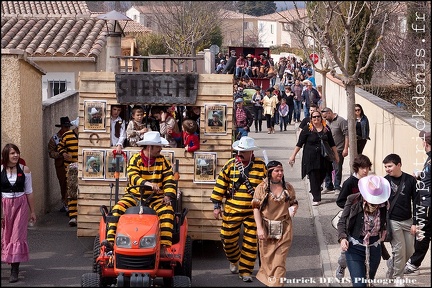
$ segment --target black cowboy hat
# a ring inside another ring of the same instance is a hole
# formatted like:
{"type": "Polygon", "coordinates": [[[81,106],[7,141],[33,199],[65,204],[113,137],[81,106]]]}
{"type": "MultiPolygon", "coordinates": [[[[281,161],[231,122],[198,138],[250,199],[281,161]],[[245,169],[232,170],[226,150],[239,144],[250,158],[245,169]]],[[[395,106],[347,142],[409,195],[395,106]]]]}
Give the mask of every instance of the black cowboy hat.
{"type": "Polygon", "coordinates": [[[61,117],[60,120],[60,124],[56,124],[55,127],[62,127],[62,126],[66,127],[70,127],[71,125],[69,118],[70,117],[65,116],[67,117],[61,117]]]}

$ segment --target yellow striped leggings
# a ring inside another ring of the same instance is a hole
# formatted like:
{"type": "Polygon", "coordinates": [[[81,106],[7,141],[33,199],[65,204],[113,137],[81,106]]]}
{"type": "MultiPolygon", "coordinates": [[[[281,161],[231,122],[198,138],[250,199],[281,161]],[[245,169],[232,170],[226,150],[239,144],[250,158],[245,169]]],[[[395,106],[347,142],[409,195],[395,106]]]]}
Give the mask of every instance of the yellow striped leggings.
{"type": "MultiPolygon", "coordinates": [[[[160,221],[161,239],[161,245],[172,246],[172,237],[174,222],[174,211],[172,206],[167,206],[162,202],[164,195],[160,195],[163,197],[156,199],[149,204],[149,207],[156,211],[160,221]]],[[[137,205],[135,200],[131,195],[126,195],[122,197],[114,207],[112,212],[113,216],[120,216],[124,214],[127,208],[137,205]]],[[[114,243],[117,226],[117,222],[108,222],[107,240],[114,243]]],[[[136,197],[139,199],[139,196],[136,197]]]]}
{"type": "Polygon", "coordinates": [[[237,263],[239,260],[239,275],[251,275],[253,271],[256,258],[257,258],[257,242],[256,233],[257,229],[253,214],[253,209],[248,209],[236,210],[227,205],[226,204],[222,219],[221,235],[220,234],[223,245],[223,248],[227,258],[231,263],[237,263]],[[239,245],[240,230],[242,223],[244,228],[241,251],[239,245]]]}

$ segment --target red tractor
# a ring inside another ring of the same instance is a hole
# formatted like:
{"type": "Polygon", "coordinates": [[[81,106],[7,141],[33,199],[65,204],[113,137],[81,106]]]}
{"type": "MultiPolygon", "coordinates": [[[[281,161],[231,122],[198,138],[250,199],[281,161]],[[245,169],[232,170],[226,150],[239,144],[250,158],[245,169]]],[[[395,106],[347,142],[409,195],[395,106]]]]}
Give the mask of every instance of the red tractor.
{"type": "MultiPolygon", "coordinates": [[[[118,220],[115,243],[111,252],[103,243],[106,239],[108,223],[117,220],[104,204],[100,209],[102,215],[99,227],[99,235],[95,236],[93,254],[94,258],[93,265],[93,273],[82,274],[81,287],[105,287],[113,285],[117,287],[150,287],[154,286],[181,287],[190,287],[192,272],[192,239],[188,236],[187,209],[179,210],[180,196],[174,201],[175,221],[173,232],[173,242],[169,254],[161,255],[159,219],[155,211],[147,206],[154,193],[144,199],[143,187],[140,187],[140,199],[137,199],[138,206],[130,207],[118,220]]],[[[138,186],[130,186],[126,192],[133,188],[138,186]]],[[[115,190],[118,196],[118,183],[115,190]]]]}

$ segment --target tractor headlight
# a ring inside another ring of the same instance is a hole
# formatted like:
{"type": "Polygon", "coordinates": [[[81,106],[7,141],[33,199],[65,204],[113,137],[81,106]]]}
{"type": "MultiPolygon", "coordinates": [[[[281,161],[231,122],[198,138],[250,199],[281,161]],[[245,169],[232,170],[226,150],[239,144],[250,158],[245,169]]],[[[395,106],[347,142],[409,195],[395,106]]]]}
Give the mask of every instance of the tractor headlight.
{"type": "Polygon", "coordinates": [[[156,245],[156,235],[152,235],[148,236],[145,236],[141,238],[139,245],[140,248],[154,248],[156,245]]]}
{"type": "Polygon", "coordinates": [[[121,234],[116,236],[116,243],[117,247],[122,248],[131,248],[131,242],[129,237],[128,236],[122,235],[121,234]]]}

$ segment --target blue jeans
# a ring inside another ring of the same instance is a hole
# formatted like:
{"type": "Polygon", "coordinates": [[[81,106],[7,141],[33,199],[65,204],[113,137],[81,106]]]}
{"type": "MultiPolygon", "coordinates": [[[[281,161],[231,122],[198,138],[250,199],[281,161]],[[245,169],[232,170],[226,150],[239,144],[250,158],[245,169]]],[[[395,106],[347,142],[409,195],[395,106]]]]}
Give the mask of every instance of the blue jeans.
{"type": "Polygon", "coordinates": [[[244,136],[248,136],[248,130],[247,130],[243,128],[237,128],[236,131],[236,139],[239,139],[244,136]]]}
{"type": "MultiPolygon", "coordinates": [[[[353,287],[366,287],[367,285],[366,279],[365,252],[366,248],[361,245],[355,245],[351,242],[349,242],[349,246],[346,252],[346,260],[347,266],[349,270],[353,287]]],[[[371,246],[369,247],[370,251],[369,279],[374,279],[381,260],[381,248],[379,244],[377,247],[371,246]]],[[[379,239],[379,236],[374,236],[369,238],[369,243],[372,244],[379,239]]],[[[361,242],[362,242],[362,239],[356,239],[361,242]]]]}
{"type": "Polygon", "coordinates": [[[296,121],[300,121],[301,105],[301,101],[295,100],[294,101],[294,120],[296,121]]]}
{"type": "Polygon", "coordinates": [[[286,116],[278,116],[280,117],[279,122],[280,120],[280,131],[285,130],[286,130],[286,129],[288,122],[288,115],[286,116]]]}
{"type": "Polygon", "coordinates": [[[310,117],[310,113],[309,108],[310,110],[310,104],[307,104],[305,101],[305,104],[303,106],[304,118],[310,117]]]}
{"type": "Polygon", "coordinates": [[[276,77],[272,77],[270,80],[270,87],[274,87],[276,82],[276,77]]]}
{"type": "Polygon", "coordinates": [[[239,67],[236,67],[235,72],[235,76],[238,78],[243,77],[245,73],[244,69],[239,67]]]}

